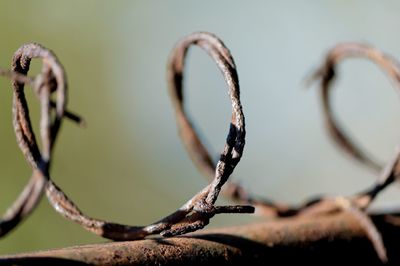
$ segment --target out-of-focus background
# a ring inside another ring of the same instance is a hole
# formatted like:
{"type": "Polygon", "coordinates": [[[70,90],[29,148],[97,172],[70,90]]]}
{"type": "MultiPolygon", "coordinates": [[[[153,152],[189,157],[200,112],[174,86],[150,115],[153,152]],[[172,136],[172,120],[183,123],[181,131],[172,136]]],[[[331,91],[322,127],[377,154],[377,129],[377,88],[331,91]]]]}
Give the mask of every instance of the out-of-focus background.
{"type": "MultiPolygon", "coordinates": [[[[218,35],[230,49],[237,63],[248,132],[244,156],[233,175],[251,192],[285,202],[298,203],[314,194],[348,195],[371,185],[376,176],[350,159],[332,145],[323,127],[317,87],[305,90],[303,79],[318,65],[326,51],[338,42],[349,41],[367,42],[400,59],[399,15],[399,1],[310,1],[144,1],[49,1],[4,1],[0,3],[0,67],[9,67],[13,53],[23,43],[35,41],[54,50],[67,71],[69,84],[69,108],[86,117],[88,125],[84,130],[67,121],[63,125],[54,156],[52,177],[87,215],[133,225],[149,224],[176,209],[207,183],[188,158],[178,136],[165,79],[166,62],[171,49],[178,39],[194,31],[209,31],[218,35]]],[[[391,84],[377,67],[363,60],[351,60],[341,65],[334,95],[335,110],[348,132],[357,137],[369,152],[384,162],[390,159],[400,135],[400,105],[391,84]]],[[[222,149],[230,120],[230,106],[223,78],[210,58],[198,48],[192,48],[189,55],[185,81],[188,108],[211,149],[217,154],[222,149]]],[[[89,233],[57,214],[44,197],[37,210],[15,230],[0,241],[0,254],[106,241],[89,233]]],[[[20,192],[30,176],[30,170],[17,147],[11,123],[12,94],[9,80],[0,78],[0,209],[3,213],[20,192]]],[[[220,215],[211,220],[211,227],[253,222],[257,219],[249,215],[220,215]]],[[[375,207],[400,206],[399,190],[395,186],[380,197],[375,207]]],[[[38,103],[28,91],[34,124],[38,125],[38,103]]],[[[35,61],[33,71],[41,64],[35,61]]]]}

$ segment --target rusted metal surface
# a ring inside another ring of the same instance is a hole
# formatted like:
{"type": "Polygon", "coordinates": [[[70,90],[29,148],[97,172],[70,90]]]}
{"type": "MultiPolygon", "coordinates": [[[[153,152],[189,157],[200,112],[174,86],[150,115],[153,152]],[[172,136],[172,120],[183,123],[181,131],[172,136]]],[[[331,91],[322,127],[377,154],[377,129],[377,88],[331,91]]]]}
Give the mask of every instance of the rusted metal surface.
{"type": "MultiPolygon", "coordinates": [[[[241,265],[282,265],[286,263],[292,263],[310,265],[353,264],[360,265],[382,265],[362,227],[352,215],[342,213],[329,216],[322,216],[314,219],[304,218],[288,219],[284,218],[274,221],[210,230],[194,233],[184,236],[169,238],[159,238],[135,241],[109,243],[72,247],[61,249],[22,254],[14,256],[0,257],[0,263],[13,263],[20,265],[34,263],[54,262],[75,265],[85,264],[100,265],[241,265]]],[[[398,265],[400,261],[400,255],[397,251],[400,238],[400,231],[399,227],[386,223],[384,215],[373,216],[375,224],[383,234],[383,238],[388,250],[388,265],[398,265]]]]}

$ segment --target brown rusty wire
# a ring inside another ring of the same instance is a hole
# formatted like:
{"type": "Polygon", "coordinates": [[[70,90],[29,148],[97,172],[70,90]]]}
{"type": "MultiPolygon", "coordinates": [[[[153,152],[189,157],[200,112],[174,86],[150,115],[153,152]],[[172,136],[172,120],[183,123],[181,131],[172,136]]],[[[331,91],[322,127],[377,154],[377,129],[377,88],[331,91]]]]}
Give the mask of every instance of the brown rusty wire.
{"type": "Polygon", "coordinates": [[[18,198],[6,212],[0,221],[0,236],[4,236],[33,211],[41,197],[43,191],[49,179],[49,169],[51,158],[51,154],[58,131],[61,125],[61,121],[64,116],[83,125],[84,120],[77,115],[65,110],[66,100],[66,91],[67,87],[64,70],[53,52],[36,43],[32,43],[24,45],[15,52],[12,65],[12,71],[0,69],[0,76],[4,76],[10,78],[13,82],[13,122],[18,144],[23,153],[25,158],[32,168],[32,174],[28,183],[18,198]],[[29,109],[25,98],[24,89],[24,84],[28,84],[32,86],[35,94],[39,99],[41,104],[41,116],[40,129],[42,144],[42,151],[40,152],[35,136],[33,132],[29,115],[29,109]],[[41,58],[43,63],[41,73],[34,78],[26,76],[29,69],[30,61],[34,58],[41,58]],[[57,91],[56,101],[50,100],[50,93],[57,91]],[[51,117],[51,110],[57,110],[53,120],[51,117]]]}
{"type": "MultiPolygon", "coordinates": [[[[183,57],[186,55],[182,52],[179,56],[180,60],[178,67],[169,63],[168,74],[169,93],[174,107],[179,134],[184,145],[190,157],[198,169],[211,181],[214,177],[215,168],[216,164],[197,133],[193,122],[189,117],[184,105],[183,82],[183,57]]],[[[321,202],[322,198],[317,198],[308,201],[304,204],[297,207],[272,201],[272,200],[254,196],[247,192],[243,186],[236,182],[228,181],[222,192],[225,197],[233,200],[242,204],[250,204],[255,206],[257,214],[270,217],[283,217],[296,215],[302,213],[311,206],[321,202]]],[[[215,35],[203,32],[196,34],[209,40],[214,43],[222,43],[215,35]]]]}
{"type": "Polygon", "coordinates": [[[0,236],[3,236],[11,230],[22,220],[32,212],[40,199],[44,188],[49,178],[48,171],[51,156],[51,152],[64,112],[66,100],[66,84],[64,79],[62,66],[58,63],[57,59],[52,52],[37,44],[27,44],[18,49],[13,58],[12,71],[7,71],[1,70],[0,75],[7,76],[13,80],[13,122],[18,144],[22,151],[26,159],[31,166],[33,170],[30,180],[18,198],[6,212],[0,223],[0,236]],[[25,83],[34,84],[33,88],[41,103],[41,124],[40,129],[42,144],[42,152],[40,152],[35,136],[33,132],[29,116],[29,111],[23,89],[25,83]],[[24,76],[29,69],[29,64],[32,58],[41,58],[43,62],[42,72],[34,79],[24,76]],[[57,100],[55,105],[56,113],[54,120],[52,122],[50,111],[50,79],[55,79],[59,85],[57,88],[57,100]]]}
{"type": "Polygon", "coordinates": [[[336,71],[337,65],[347,58],[364,58],[370,60],[384,70],[391,79],[395,87],[400,89],[400,65],[398,61],[392,57],[369,45],[357,43],[341,43],[331,49],[326,56],[324,61],[321,66],[311,77],[310,81],[318,81],[320,85],[322,102],[326,128],[329,134],[339,147],[352,157],[371,169],[378,172],[382,170],[382,165],[374,159],[369,156],[358,144],[347,135],[339,124],[334,116],[330,98],[332,89],[331,86],[336,76],[336,71]]]}
{"type": "MultiPolygon", "coordinates": [[[[183,57],[186,55],[183,53],[179,55],[180,62],[177,68],[175,65],[170,64],[168,70],[168,76],[169,92],[175,111],[179,133],[183,143],[190,157],[198,169],[211,181],[214,177],[215,168],[216,164],[213,160],[209,152],[203,144],[198,134],[195,129],[194,123],[190,119],[184,106],[183,83],[183,57]],[[179,71],[175,70],[179,67],[179,71]]],[[[273,217],[283,217],[301,214],[312,205],[315,210],[314,205],[321,202],[323,198],[319,197],[308,201],[304,204],[296,207],[259,197],[256,197],[248,193],[243,186],[236,182],[228,181],[222,192],[224,196],[242,204],[250,204],[256,207],[256,213],[264,216],[273,217]]],[[[215,35],[203,32],[196,34],[210,40],[214,43],[222,43],[215,35]]]]}
{"type": "MultiPolygon", "coordinates": [[[[205,32],[199,32],[194,34],[180,45],[182,46],[169,65],[168,72],[168,78],[169,92],[174,108],[180,137],[190,157],[196,166],[211,182],[215,177],[215,169],[218,163],[213,160],[208,150],[206,149],[195,130],[194,124],[189,118],[184,106],[183,83],[183,78],[184,58],[186,55],[186,47],[191,43],[195,43],[204,49],[214,46],[224,50],[224,56],[220,59],[229,62],[228,67],[234,67],[233,59],[221,40],[213,34],[205,32]]],[[[246,191],[240,184],[231,181],[226,183],[222,192],[224,196],[242,204],[250,204],[256,207],[256,213],[268,216],[288,216],[295,213],[297,210],[284,204],[278,204],[266,199],[257,198],[250,195],[246,191]]],[[[226,75],[226,70],[219,63],[218,65],[228,84],[231,82],[230,77],[226,75]]],[[[235,70],[235,81],[237,84],[237,75],[235,70]]],[[[211,57],[219,56],[211,53],[211,57]]]]}
{"type": "MultiPolygon", "coordinates": [[[[302,216],[323,215],[343,211],[351,213],[356,217],[369,236],[380,258],[384,261],[386,260],[386,251],[379,233],[365,211],[379,192],[393,182],[400,170],[399,161],[400,155],[398,151],[392,161],[388,164],[372,188],[348,198],[340,197],[321,197],[310,200],[302,205],[295,207],[252,196],[238,183],[228,182],[223,191],[224,196],[244,204],[253,204],[256,208],[256,212],[269,217],[302,216]]],[[[368,156],[346,136],[337,124],[332,114],[329,98],[329,85],[334,75],[334,68],[339,60],[351,56],[364,56],[371,59],[388,72],[397,84],[400,80],[400,73],[397,62],[374,48],[363,45],[351,43],[338,45],[328,55],[325,63],[314,76],[314,78],[321,78],[322,97],[327,128],[338,145],[354,157],[374,170],[380,170],[381,166],[368,156]]],[[[183,86],[183,77],[181,72],[179,75],[169,75],[169,91],[175,110],[179,132],[185,147],[192,160],[202,173],[206,175],[209,179],[213,179],[213,171],[215,164],[211,158],[210,154],[201,141],[184,107],[183,86]]],[[[217,39],[213,34],[202,33],[206,38],[217,39]]]]}
{"type": "MultiPolygon", "coordinates": [[[[312,79],[319,81],[322,94],[323,109],[327,128],[333,140],[346,152],[351,156],[366,166],[373,170],[378,170],[382,169],[379,163],[366,154],[351,138],[347,136],[338,124],[333,114],[330,99],[331,84],[335,77],[336,66],[344,59],[358,57],[370,60],[380,67],[390,77],[392,82],[395,87],[400,89],[400,63],[391,56],[387,55],[375,48],[365,44],[353,43],[344,43],[334,46],[328,53],[325,60],[319,69],[313,74],[312,79]]],[[[385,168],[380,177],[372,188],[358,195],[364,198],[368,204],[382,191],[396,180],[399,180],[400,170],[400,148],[396,147],[396,154],[392,160],[385,168]]],[[[386,219],[399,226],[400,217],[391,216],[386,219]]]]}
{"type": "Polygon", "coordinates": [[[53,53],[37,44],[31,44],[25,45],[18,50],[13,59],[13,71],[1,70],[0,75],[7,76],[13,80],[14,96],[14,105],[13,109],[14,125],[18,143],[26,159],[33,169],[32,181],[27,185],[27,189],[7,213],[2,223],[2,231],[13,227],[7,225],[14,221],[14,227],[19,217],[25,216],[31,212],[39,200],[44,188],[50,203],[56,211],[65,217],[79,224],[87,230],[104,237],[115,240],[129,240],[140,239],[150,235],[159,233],[166,236],[176,235],[194,231],[203,228],[214,215],[222,213],[254,213],[254,208],[250,206],[214,206],[221,188],[229,177],[241,157],[245,141],[245,130],[244,117],[240,100],[239,86],[235,64],[228,51],[222,43],[200,38],[201,34],[193,34],[180,41],[172,54],[170,63],[176,67],[177,72],[182,71],[184,56],[189,46],[193,44],[197,44],[210,54],[224,74],[228,85],[232,103],[232,119],[226,143],[223,152],[215,169],[215,177],[213,181],[172,214],[149,226],[131,226],[118,224],[92,218],[82,213],[77,206],[50,178],[49,170],[52,149],[64,115],[75,121],[82,121],[79,117],[69,112],[65,112],[67,85],[64,70],[53,53]],[[33,85],[34,89],[41,102],[42,115],[41,120],[41,134],[43,147],[40,153],[32,128],[28,108],[23,89],[25,83],[33,85]],[[37,57],[43,58],[42,74],[35,78],[30,78],[26,76],[29,69],[30,59],[37,57]],[[51,103],[50,94],[57,91],[56,103],[51,103]],[[56,111],[55,119],[51,121],[50,111],[53,106],[56,111]]]}
{"type": "MultiPolygon", "coordinates": [[[[140,239],[153,234],[168,236],[176,235],[194,231],[204,227],[215,214],[224,213],[251,213],[255,209],[250,206],[214,206],[224,184],[223,194],[241,203],[254,205],[259,213],[275,217],[298,215],[322,215],[340,211],[346,211],[353,214],[360,222],[368,234],[382,260],[386,259],[386,253],[379,233],[364,212],[377,194],[394,181],[398,176],[400,169],[400,150],[396,154],[395,159],[388,165],[376,184],[370,189],[353,197],[317,198],[297,208],[293,208],[249,195],[240,184],[227,181],[242,156],[245,140],[245,121],[240,100],[239,82],[235,64],[231,54],[222,41],[212,34],[204,32],[196,32],[182,39],[173,50],[168,65],[168,80],[169,90],[175,110],[180,135],[189,154],[196,165],[210,180],[210,184],[198,193],[172,214],[148,226],[131,226],[118,224],[92,218],[85,215],[79,209],[50,178],[49,169],[55,140],[64,116],[76,122],[84,121],[78,116],[65,110],[67,84],[63,68],[54,54],[50,51],[37,44],[28,44],[23,46],[14,54],[12,71],[0,70],[0,76],[6,76],[13,80],[14,97],[13,106],[13,121],[19,147],[33,170],[32,178],[22,193],[0,222],[0,236],[6,234],[34,209],[44,189],[51,204],[60,214],[94,233],[113,240],[129,240],[140,239]],[[189,47],[195,44],[208,53],[216,63],[223,75],[228,86],[232,109],[230,128],[224,148],[219,160],[215,163],[202,143],[186,113],[183,102],[183,74],[185,60],[189,47]],[[41,103],[41,124],[40,128],[43,147],[40,151],[33,133],[27,104],[24,93],[24,84],[30,84],[41,103]],[[43,64],[42,71],[36,78],[27,77],[31,58],[42,58],[43,64]],[[50,95],[56,91],[56,102],[52,101],[50,95]],[[51,110],[55,110],[54,120],[51,115],[51,110]]],[[[356,44],[341,44],[333,49],[328,55],[325,64],[315,73],[314,78],[321,78],[322,96],[327,124],[331,135],[340,146],[353,156],[375,170],[381,167],[362,152],[342,131],[333,117],[329,100],[329,85],[334,76],[335,65],[342,59],[348,57],[363,56],[371,59],[388,72],[398,83],[400,76],[396,62],[372,47],[356,44]]]]}
{"type": "Polygon", "coordinates": [[[75,204],[70,201],[62,191],[55,186],[46,192],[50,201],[61,214],[68,218],[77,222],[87,229],[104,237],[116,240],[126,240],[139,239],[148,235],[160,233],[165,236],[169,236],[181,234],[194,231],[203,228],[215,214],[224,213],[250,213],[254,211],[254,208],[250,206],[215,206],[214,204],[221,188],[228,178],[239,161],[243,152],[245,132],[244,117],[240,100],[238,80],[235,66],[232,58],[229,52],[223,44],[217,40],[205,39],[201,33],[195,33],[181,40],[173,51],[170,62],[170,70],[169,75],[174,75],[176,79],[182,75],[184,58],[187,50],[190,45],[194,44],[198,45],[210,54],[224,74],[228,85],[232,103],[232,120],[229,132],[225,146],[215,170],[215,177],[213,181],[175,212],[155,223],[148,226],[131,227],[94,219],[86,216],[79,210],[75,204]]]}
{"type": "MultiPolygon", "coordinates": [[[[321,97],[326,128],[329,134],[336,144],[344,151],[352,157],[370,169],[381,173],[375,184],[371,188],[352,197],[347,199],[348,204],[345,206],[351,206],[343,209],[348,211],[358,218],[358,219],[367,232],[380,258],[386,262],[386,251],[379,233],[371,221],[369,217],[365,215],[365,211],[370,205],[379,193],[399,178],[400,170],[400,150],[397,146],[395,155],[391,161],[384,168],[376,160],[372,158],[360,148],[358,144],[347,135],[339,125],[333,114],[330,98],[331,86],[336,74],[336,66],[343,60],[349,58],[365,58],[370,60],[383,69],[392,80],[396,87],[400,88],[400,64],[393,58],[373,47],[365,44],[353,43],[342,43],[337,45],[330,50],[321,66],[311,77],[310,81],[319,81],[321,92],[321,97]]],[[[312,207],[302,213],[313,212],[312,207]]],[[[397,219],[395,217],[391,217],[392,221],[397,219]]],[[[317,205],[317,209],[322,207],[317,205]]]]}
{"type": "Polygon", "coordinates": [[[400,89],[400,65],[398,61],[392,57],[369,45],[357,43],[341,43],[332,48],[327,54],[323,63],[311,77],[311,81],[318,81],[321,91],[321,97],[326,128],[329,134],[338,146],[352,157],[371,169],[382,173],[380,177],[372,188],[366,192],[361,194],[369,195],[370,201],[381,191],[393,182],[400,173],[399,150],[397,150],[393,160],[387,165],[385,169],[377,162],[364,152],[362,148],[344,132],[342,128],[338,123],[333,113],[330,98],[331,86],[336,74],[336,68],[339,63],[345,59],[350,58],[364,58],[370,60],[384,70],[391,79],[395,87],[400,89]]]}

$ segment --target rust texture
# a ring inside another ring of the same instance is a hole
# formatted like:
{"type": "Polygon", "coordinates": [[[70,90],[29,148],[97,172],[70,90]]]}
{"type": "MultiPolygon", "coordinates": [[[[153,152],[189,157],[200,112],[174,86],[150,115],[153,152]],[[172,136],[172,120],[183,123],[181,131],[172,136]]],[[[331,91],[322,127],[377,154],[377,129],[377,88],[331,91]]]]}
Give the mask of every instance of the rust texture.
{"type": "MultiPolygon", "coordinates": [[[[234,227],[206,230],[183,236],[168,238],[160,238],[132,241],[108,243],[80,246],[8,256],[0,257],[0,263],[6,263],[20,265],[35,263],[54,263],[68,265],[208,265],[281,265],[287,263],[292,263],[310,265],[331,265],[340,263],[362,265],[383,265],[360,224],[353,216],[345,213],[339,213],[328,216],[322,216],[315,219],[301,218],[283,218],[273,221],[234,227]]],[[[376,215],[371,218],[382,233],[385,244],[388,250],[388,265],[398,265],[400,261],[397,244],[400,240],[400,228],[385,221],[385,215],[376,215]]]]}

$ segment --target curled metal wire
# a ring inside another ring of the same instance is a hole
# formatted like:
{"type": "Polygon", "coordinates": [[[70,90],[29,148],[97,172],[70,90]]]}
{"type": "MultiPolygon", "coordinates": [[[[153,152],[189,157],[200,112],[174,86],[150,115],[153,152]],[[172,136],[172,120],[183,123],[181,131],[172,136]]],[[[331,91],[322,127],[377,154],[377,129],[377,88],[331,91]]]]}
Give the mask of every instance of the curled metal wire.
{"type": "Polygon", "coordinates": [[[337,65],[346,59],[351,58],[362,58],[370,60],[382,69],[391,79],[395,87],[400,89],[400,63],[394,58],[369,45],[357,43],[341,43],[331,49],[326,56],[324,61],[315,73],[311,77],[310,81],[319,81],[321,92],[321,98],[326,127],[329,134],[338,146],[349,155],[364,165],[377,172],[379,172],[383,169],[382,165],[369,155],[352,139],[347,135],[337,121],[333,113],[330,97],[332,89],[331,88],[336,76],[336,71],[337,65]]]}
{"type": "Polygon", "coordinates": [[[221,188],[227,180],[241,158],[245,142],[245,123],[240,98],[238,79],[235,64],[228,50],[221,41],[216,38],[212,39],[205,38],[203,33],[195,33],[181,40],[173,51],[171,57],[169,75],[182,76],[184,58],[189,47],[193,44],[202,47],[215,61],[225,76],[232,102],[232,118],[226,144],[215,169],[215,177],[212,182],[188,201],[175,212],[160,220],[147,226],[132,226],[113,223],[89,217],[83,213],[71,199],[51,180],[49,170],[54,142],[60,127],[63,115],[79,123],[83,120],[78,116],[65,110],[67,85],[64,70],[52,52],[37,44],[28,44],[23,46],[14,54],[12,71],[0,70],[0,75],[6,76],[12,79],[14,92],[13,121],[18,144],[26,159],[33,169],[33,175],[27,187],[13,206],[7,212],[0,225],[1,230],[4,234],[17,224],[21,218],[27,216],[35,207],[45,189],[48,200],[55,210],[63,216],[77,223],[87,230],[98,235],[114,240],[130,240],[141,239],[149,235],[158,234],[169,236],[190,232],[203,228],[214,215],[222,213],[252,213],[255,209],[251,206],[214,206],[221,188]],[[41,103],[41,134],[43,146],[40,152],[31,125],[28,107],[23,90],[25,83],[32,85],[41,103]],[[37,57],[42,58],[43,65],[41,74],[34,78],[26,77],[31,59],[37,57]],[[55,103],[51,100],[50,96],[53,91],[57,93],[55,103]],[[53,107],[55,111],[55,116],[52,120],[50,112],[53,107]]]}
{"type": "MultiPolygon", "coordinates": [[[[256,212],[264,216],[273,217],[323,215],[341,211],[349,212],[362,224],[373,244],[380,258],[384,261],[386,260],[386,251],[379,233],[365,211],[377,194],[394,181],[400,170],[399,161],[400,153],[396,152],[393,160],[385,167],[377,181],[370,189],[347,198],[343,197],[317,197],[297,207],[279,203],[250,195],[241,185],[228,181],[223,191],[224,196],[244,204],[251,204],[255,206],[256,212]]],[[[338,45],[330,51],[323,65],[312,78],[321,80],[322,99],[327,128],[331,136],[339,146],[355,158],[376,171],[380,171],[383,167],[365,154],[354,142],[350,140],[337,124],[333,116],[329,99],[329,86],[334,76],[336,63],[347,57],[363,56],[372,60],[388,72],[398,86],[400,79],[400,72],[397,62],[393,59],[374,48],[364,45],[352,43],[338,45]]],[[[182,77],[169,75],[170,95],[174,106],[180,135],[186,149],[192,160],[202,173],[206,175],[209,179],[213,179],[213,170],[215,165],[210,154],[201,141],[184,107],[184,103],[182,77]]],[[[215,36],[205,34],[209,39],[215,36]]]]}
{"type": "MultiPolygon", "coordinates": [[[[194,43],[206,50],[214,59],[217,63],[230,89],[229,92],[231,96],[236,97],[232,89],[234,84],[238,84],[237,75],[232,58],[228,50],[216,36],[210,33],[204,32],[199,32],[192,35],[183,42],[175,50],[175,56],[172,58],[168,68],[168,79],[169,91],[175,112],[179,134],[184,145],[190,157],[198,169],[210,180],[215,179],[215,169],[221,161],[215,162],[212,158],[210,153],[203,144],[196,131],[194,124],[190,119],[184,106],[183,81],[184,58],[186,54],[186,48],[190,43],[194,43]],[[219,48],[223,53],[217,54],[213,49],[219,48]],[[232,72],[234,76],[227,75],[232,72]]],[[[283,204],[277,204],[269,200],[254,197],[247,193],[245,189],[239,183],[228,181],[222,191],[224,196],[242,204],[249,204],[254,205],[257,213],[268,216],[288,216],[297,210],[283,204]]],[[[240,106],[232,98],[232,107],[240,106]]],[[[236,119],[237,115],[233,113],[232,122],[236,119]]],[[[244,134],[239,127],[239,134],[244,134]]]]}
{"type": "Polygon", "coordinates": [[[363,151],[361,147],[343,131],[333,114],[330,97],[331,86],[336,76],[336,67],[342,61],[348,58],[364,58],[370,60],[381,68],[391,79],[395,87],[400,89],[400,63],[392,57],[369,45],[357,43],[341,43],[332,48],[327,54],[324,61],[311,77],[311,81],[318,81],[321,89],[321,98],[325,120],[325,124],[328,132],[331,137],[339,147],[353,158],[372,170],[377,171],[382,173],[376,184],[366,193],[371,197],[370,201],[381,191],[393,182],[400,173],[399,161],[399,151],[396,151],[394,158],[385,168],[373,158],[363,151]]]}
{"type": "Polygon", "coordinates": [[[24,45],[17,50],[13,58],[12,71],[2,71],[0,74],[11,77],[13,81],[13,124],[17,138],[17,142],[26,159],[33,169],[31,177],[28,183],[18,198],[6,212],[0,222],[0,237],[6,234],[10,231],[34,209],[40,199],[49,178],[48,171],[50,163],[52,149],[56,136],[61,125],[61,121],[65,111],[66,99],[66,84],[64,78],[64,71],[54,54],[50,51],[37,44],[33,43],[24,45]],[[42,144],[42,151],[39,150],[35,136],[33,132],[29,115],[29,111],[23,88],[25,82],[34,84],[33,88],[41,104],[41,114],[40,129],[42,144]],[[28,72],[30,61],[34,58],[41,58],[43,63],[42,71],[34,80],[24,76],[28,72]],[[56,110],[56,114],[54,119],[51,118],[50,109],[51,111],[50,96],[52,88],[50,84],[54,80],[60,85],[54,90],[57,90],[57,100],[53,105],[56,110]]]}
{"type": "MultiPolygon", "coordinates": [[[[210,154],[197,133],[193,122],[189,117],[184,105],[183,82],[183,76],[182,72],[184,60],[180,59],[179,64],[174,65],[170,64],[168,69],[169,73],[168,77],[169,91],[175,112],[179,134],[184,145],[190,157],[196,166],[209,180],[213,180],[215,172],[216,162],[214,162],[210,154]]],[[[229,180],[222,191],[223,195],[227,198],[243,204],[250,204],[254,206],[257,214],[269,217],[284,217],[297,215],[310,212],[303,212],[312,206],[315,211],[315,205],[320,203],[323,198],[314,198],[299,206],[290,206],[287,204],[275,202],[266,198],[256,197],[247,192],[245,188],[238,183],[229,180]]],[[[217,45],[217,37],[209,33],[197,33],[201,38],[210,40],[217,45]]],[[[184,58],[184,51],[176,56],[180,58],[184,58]]]]}
{"type": "MultiPolygon", "coordinates": [[[[92,218],[84,214],[77,206],[52,180],[49,172],[53,149],[63,116],[79,123],[83,121],[80,117],[66,110],[66,99],[67,83],[63,67],[52,52],[37,44],[28,44],[21,47],[15,54],[13,60],[12,71],[0,70],[0,75],[12,78],[14,95],[13,106],[13,122],[19,147],[33,170],[31,178],[24,190],[0,222],[0,236],[5,235],[33,210],[40,198],[44,189],[51,205],[63,216],[79,224],[88,231],[113,240],[133,240],[156,234],[170,236],[182,234],[203,228],[214,215],[222,213],[254,213],[254,206],[216,206],[215,203],[221,191],[227,196],[243,204],[253,204],[258,212],[271,217],[322,215],[340,211],[346,211],[354,215],[366,230],[381,259],[386,260],[386,252],[379,234],[369,217],[365,214],[365,210],[379,193],[399,176],[400,166],[400,149],[392,161],[388,164],[375,185],[369,189],[352,197],[322,197],[314,199],[298,207],[291,207],[251,196],[241,185],[227,181],[241,158],[245,142],[245,120],[240,99],[239,81],[234,61],[229,51],[220,39],[211,33],[196,32],[180,40],[172,51],[168,64],[168,80],[169,90],[174,107],[181,138],[190,156],[198,168],[210,179],[210,183],[175,212],[152,224],[145,226],[129,226],[92,218]],[[193,45],[199,46],[214,60],[223,75],[228,87],[232,110],[230,126],[225,145],[218,161],[214,162],[195,130],[192,122],[188,117],[184,105],[183,82],[185,61],[189,48],[193,45]],[[43,147],[40,151],[33,131],[29,115],[29,111],[24,92],[24,84],[31,85],[41,104],[41,113],[40,132],[43,147]],[[32,58],[41,58],[43,62],[41,73],[34,78],[26,76],[32,58]],[[55,102],[50,98],[53,93],[57,94],[55,102]],[[55,115],[50,114],[54,109],[55,115]]],[[[329,99],[329,86],[335,74],[335,66],[342,58],[359,56],[369,58],[386,70],[398,85],[400,74],[399,68],[395,60],[385,55],[374,48],[364,45],[350,43],[340,45],[331,50],[322,66],[313,77],[321,80],[322,97],[327,126],[331,135],[338,145],[358,160],[375,170],[381,169],[380,165],[370,158],[344,134],[333,117],[329,99]]]]}
{"type": "Polygon", "coordinates": [[[242,155],[244,144],[245,130],[244,117],[240,101],[238,79],[235,65],[229,52],[222,42],[215,38],[204,38],[205,34],[199,33],[195,33],[182,39],[175,48],[172,53],[169,65],[169,77],[173,77],[174,81],[182,78],[183,65],[186,53],[190,45],[194,44],[199,46],[209,53],[224,74],[228,85],[232,103],[232,119],[230,128],[225,146],[215,170],[215,177],[210,184],[193,197],[175,212],[155,223],[148,226],[132,226],[121,225],[91,218],[84,215],[70,199],[59,189],[55,186],[47,190],[47,194],[53,206],[64,216],[78,223],[88,230],[107,238],[118,240],[126,240],[139,239],[148,235],[160,233],[165,236],[169,236],[181,234],[197,230],[203,228],[215,214],[224,213],[250,213],[254,211],[254,208],[250,206],[215,206],[214,204],[218,196],[220,189],[229,177],[242,155]]]}
{"type": "MultiPolygon", "coordinates": [[[[321,97],[326,128],[330,136],[339,147],[353,158],[372,170],[376,172],[381,172],[380,176],[372,187],[356,195],[351,198],[347,199],[352,207],[346,209],[355,215],[367,231],[370,238],[375,247],[380,258],[384,261],[386,260],[386,251],[384,247],[379,233],[373,224],[363,211],[370,205],[379,193],[399,178],[400,170],[400,150],[398,146],[396,152],[392,160],[384,167],[378,162],[370,156],[353,140],[346,134],[338,123],[333,114],[330,98],[331,86],[336,74],[336,68],[339,63],[345,59],[350,58],[364,58],[370,60],[384,70],[392,80],[395,87],[400,88],[400,65],[397,60],[369,45],[357,43],[341,43],[332,48],[328,53],[324,61],[311,77],[311,81],[319,81],[321,92],[321,97]]],[[[391,220],[396,220],[392,216],[391,220]]]]}

